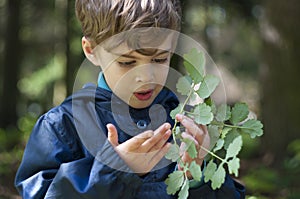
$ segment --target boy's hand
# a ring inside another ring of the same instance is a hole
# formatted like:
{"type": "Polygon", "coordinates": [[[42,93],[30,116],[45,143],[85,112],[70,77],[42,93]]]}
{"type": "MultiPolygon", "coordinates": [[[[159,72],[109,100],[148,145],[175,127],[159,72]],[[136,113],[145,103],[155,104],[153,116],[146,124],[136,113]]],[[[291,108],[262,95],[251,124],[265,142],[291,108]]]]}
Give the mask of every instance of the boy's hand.
{"type": "MultiPolygon", "coordinates": [[[[207,153],[203,150],[202,150],[200,146],[202,146],[207,149],[209,149],[210,143],[210,138],[207,129],[207,127],[203,125],[199,125],[195,123],[192,119],[187,117],[183,115],[177,114],[176,119],[184,126],[186,130],[182,135],[183,138],[187,138],[194,141],[197,149],[198,151],[198,157],[194,159],[191,158],[187,152],[184,153],[182,157],[182,161],[190,163],[194,160],[195,160],[197,164],[202,165],[203,160],[207,153]]],[[[181,147],[185,147],[184,146],[185,143],[181,143],[181,147]]],[[[188,176],[191,180],[192,177],[189,173],[188,176]]]]}
{"type": "Polygon", "coordinates": [[[117,130],[113,124],[107,124],[108,134],[108,140],[112,145],[116,151],[119,155],[134,172],[141,176],[147,173],[162,159],[169,149],[171,144],[167,142],[171,134],[171,124],[165,123],[158,128],[154,131],[149,130],[142,133],[132,138],[121,144],[118,143],[118,135],[117,130]]]}

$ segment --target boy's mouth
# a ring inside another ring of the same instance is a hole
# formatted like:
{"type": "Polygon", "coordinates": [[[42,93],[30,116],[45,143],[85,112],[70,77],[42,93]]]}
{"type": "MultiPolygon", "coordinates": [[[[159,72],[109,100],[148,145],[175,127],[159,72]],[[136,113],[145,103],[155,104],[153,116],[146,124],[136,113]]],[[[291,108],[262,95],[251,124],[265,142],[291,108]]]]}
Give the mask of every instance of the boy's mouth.
{"type": "Polygon", "coordinates": [[[134,96],[138,99],[143,101],[148,100],[150,99],[153,93],[153,89],[149,89],[149,90],[140,91],[136,92],[134,92],[134,96]]]}

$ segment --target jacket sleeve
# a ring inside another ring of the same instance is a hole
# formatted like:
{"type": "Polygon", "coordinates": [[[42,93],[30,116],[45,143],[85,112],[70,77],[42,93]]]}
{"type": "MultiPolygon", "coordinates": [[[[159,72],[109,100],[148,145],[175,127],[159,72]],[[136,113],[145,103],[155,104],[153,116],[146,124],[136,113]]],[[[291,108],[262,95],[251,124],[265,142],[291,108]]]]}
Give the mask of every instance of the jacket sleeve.
{"type": "MultiPolygon", "coordinates": [[[[33,130],[25,150],[22,161],[16,176],[15,184],[19,192],[24,199],[39,198],[70,198],[74,199],[79,198],[109,198],[113,199],[122,198],[132,199],[135,194],[142,183],[142,179],[132,172],[125,172],[120,169],[116,169],[109,167],[102,163],[101,159],[108,157],[105,161],[114,161],[122,166],[124,166],[117,154],[112,151],[109,144],[104,147],[103,152],[99,158],[95,158],[86,151],[74,137],[76,136],[69,133],[72,129],[68,129],[68,133],[62,126],[73,127],[64,124],[59,126],[55,123],[48,120],[44,115],[37,123],[33,130]],[[119,161],[115,161],[117,158],[119,161]]],[[[66,123],[67,121],[61,121],[66,123]]]]}

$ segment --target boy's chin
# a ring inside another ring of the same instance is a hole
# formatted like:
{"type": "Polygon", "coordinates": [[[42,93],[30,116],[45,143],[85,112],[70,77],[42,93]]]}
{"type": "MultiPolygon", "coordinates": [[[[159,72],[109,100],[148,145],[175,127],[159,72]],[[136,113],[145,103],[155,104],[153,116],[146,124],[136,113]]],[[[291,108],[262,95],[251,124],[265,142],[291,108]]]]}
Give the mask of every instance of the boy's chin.
{"type": "Polygon", "coordinates": [[[150,106],[154,100],[148,100],[146,101],[136,101],[132,102],[132,101],[129,102],[129,106],[136,109],[141,109],[146,108],[150,106]]]}

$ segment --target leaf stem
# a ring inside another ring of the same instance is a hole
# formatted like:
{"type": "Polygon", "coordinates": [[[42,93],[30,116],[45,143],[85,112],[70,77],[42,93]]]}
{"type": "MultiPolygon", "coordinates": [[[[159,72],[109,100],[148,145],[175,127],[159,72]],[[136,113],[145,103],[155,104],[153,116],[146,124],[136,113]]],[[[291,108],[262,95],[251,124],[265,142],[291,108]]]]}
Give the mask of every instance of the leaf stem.
{"type": "MultiPolygon", "coordinates": [[[[184,108],[187,103],[192,95],[194,91],[194,82],[191,86],[191,88],[186,99],[185,100],[181,109],[179,113],[180,114],[182,114],[184,112],[184,108]]],[[[175,144],[177,145],[176,137],[175,133],[176,131],[176,127],[178,123],[178,121],[175,117],[175,122],[173,127],[172,130],[172,136],[175,144]]]]}
{"type": "Polygon", "coordinates": [[[214,153],[207,149],[201,145],[202,146],[200,146],[202,150],[203,148],[203,150],[211,155],[216,158],[220,160],[225,163],[227,163],[227,161],[214,153]]]}

